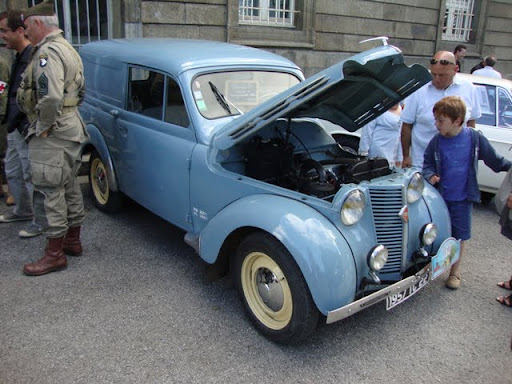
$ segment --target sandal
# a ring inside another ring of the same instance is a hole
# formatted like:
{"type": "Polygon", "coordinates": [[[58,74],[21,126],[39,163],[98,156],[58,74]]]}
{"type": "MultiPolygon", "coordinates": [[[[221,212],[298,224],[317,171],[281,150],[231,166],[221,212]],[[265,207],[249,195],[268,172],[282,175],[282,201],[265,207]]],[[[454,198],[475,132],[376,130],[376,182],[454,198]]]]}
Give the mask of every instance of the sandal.
{"type": "Polygon", "coordinates": [[[500,296],[495,299],[498,301],[502,304],[508,307],[512,307],[512,295],[507,295],[509,296],[500,296]]]}
{"type": "Polygon", "coordinates": [[[507,281],[503,282],[499,282],[497,285],[502,288],[510,290],[512,290],[512,275],[510,279],[507,283],[507,281]]]}

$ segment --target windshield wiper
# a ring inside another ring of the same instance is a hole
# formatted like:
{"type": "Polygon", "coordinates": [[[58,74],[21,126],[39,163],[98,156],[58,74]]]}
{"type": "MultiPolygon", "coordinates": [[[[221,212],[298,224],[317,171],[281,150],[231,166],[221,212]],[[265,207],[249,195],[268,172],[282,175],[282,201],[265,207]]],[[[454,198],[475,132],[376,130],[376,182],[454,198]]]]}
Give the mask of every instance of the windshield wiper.
{"type": "Polygon", "coordinates": [[[234,115],[234,114],[231,110],[230,105],[235,109],[237,113],[235,114],[242,114],[242,112],[231,102],[225,97],[211,81],[207,82],[209,83],[210,87],[216,98],[216,99],[226,112],[230,115],[234,115]]]}

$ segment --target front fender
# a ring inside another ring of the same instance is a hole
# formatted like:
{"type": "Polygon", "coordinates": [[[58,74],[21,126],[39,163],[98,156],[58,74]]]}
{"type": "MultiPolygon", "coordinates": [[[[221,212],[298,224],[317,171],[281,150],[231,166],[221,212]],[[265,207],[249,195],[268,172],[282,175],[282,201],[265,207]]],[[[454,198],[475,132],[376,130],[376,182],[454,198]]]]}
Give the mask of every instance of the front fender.
{"type": "Polygon", "coordinates": [[[435,242],[434,243],[434,252],[437,252],[437,250],[443,241],[447,238],[452,236],[450,215],[443,198],[435,188],[429,183],[425,181],[425,187],[423,193],[423,198],[429,211],[432,223],[435,223],[438,229],[438,234],[435,242]]]}
{"type": "Polygon", "coordinates": [[[114,168],[110,154],[106,143],[103,136],[100,131],[96,126],[92,124],[87,124],[87,130],[90,136],[88,142],[84,143],[84,145],[90,144],[94,147],[101,157],[107,169],[109,186],[110,190],[115,192],[119,191],[117,180],[114,168]]]}
{"type": "Polygon", "coordinates": [[[255,195],[235,201],[217,214],[202,231],[200,237],[200,255],[206,262],[214,263],[226,238],[234,231],[243,227],[255,227],[272,234],[285,246],[297,263],[304,277],[319,311],[326,315],[329,310],[348,304],[354,300],[357,283],[356,269],[350,248],[344,238],[330,221],[311,207],[295,200],[273,195],[255,195]]]}

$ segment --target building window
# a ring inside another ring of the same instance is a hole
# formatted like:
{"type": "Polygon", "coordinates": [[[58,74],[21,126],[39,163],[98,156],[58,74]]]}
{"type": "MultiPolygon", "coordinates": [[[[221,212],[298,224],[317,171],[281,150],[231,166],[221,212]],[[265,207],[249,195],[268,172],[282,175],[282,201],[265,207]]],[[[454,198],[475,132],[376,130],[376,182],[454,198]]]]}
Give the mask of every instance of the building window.
{"type": "Polygon", "coordinates": [[[473,29],[475,0],[446,0],[446,9],[444,17],[444,21],[442,39],[450,41],[459,41],[466,42],[470,41],[471,33],[473,29]]]}
{"type": "MultiPolygon", "coordinates": [[[[65,38],[75,47],[79,47],[84,44],[93,41],[111,38],[112,34],[110,20],[112,19],[110,16],[112,7],[111,0],[54,0],[55,8],[56,13],[59,19],[60,28],[64,31],[65,38]]],[[[27,0],[28,7],[41,3],[44,0],[27,0]]]]}
{"type": "Polygon", "coordinates": [[[314,6],[315,0],[227,0],[228,12],[227,42],[252,46],[273,47],[291,47],[312,48],[314,44],[314,28],[315,10],[314,6]]]}
{"type": "Polygon", "coordinates": [[[294,15],[299,12],[295,8],[295,0],[239,0],[239,23],[242,24],[265,25],[271,26],[294,27],[294,15]]]}

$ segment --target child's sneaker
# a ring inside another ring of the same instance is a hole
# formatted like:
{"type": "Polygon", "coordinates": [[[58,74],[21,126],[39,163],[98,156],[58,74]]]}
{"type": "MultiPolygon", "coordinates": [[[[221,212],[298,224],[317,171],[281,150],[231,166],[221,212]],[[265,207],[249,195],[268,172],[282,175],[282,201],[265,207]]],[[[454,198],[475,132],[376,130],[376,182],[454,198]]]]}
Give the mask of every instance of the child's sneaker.
{"type": "Polygon", "coordinates": [[[445,284],[448,288],[453,289],[457,289],[459,288],[461,283],[461,279],[459,277],[452,275],[450,275],[446,281],[445,284]]]}

